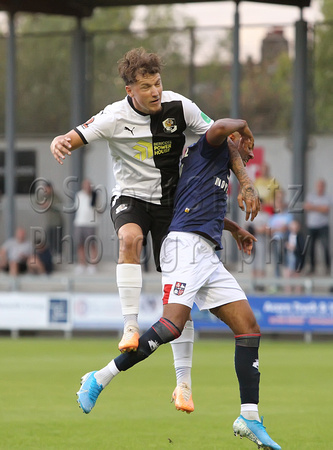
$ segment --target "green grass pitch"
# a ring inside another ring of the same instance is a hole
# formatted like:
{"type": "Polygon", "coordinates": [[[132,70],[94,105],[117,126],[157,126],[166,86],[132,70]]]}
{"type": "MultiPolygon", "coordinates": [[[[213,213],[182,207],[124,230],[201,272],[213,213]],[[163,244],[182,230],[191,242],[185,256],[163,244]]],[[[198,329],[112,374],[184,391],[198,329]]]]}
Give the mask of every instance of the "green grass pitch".
{"type": "MultiPolygon", "coordinates": [[[[195,412],[189,415],[176,411],[170,400],[175,383],[171,348],[169,344],[161,347],[153,356],[126,372],[119,374],[101,394],[95,408],[89,415],[85,415],[78,406],[75,394],[79,387],[80,378],[84,373],[102,367],[117,354],[117,340],[102,338],[87,339],[25,338],[17,339],[1,338],[0,343],[0,377],[1,383],[0,448],[8,450],[25,449],[146,450],[150,449],[189,450],[240,450],[255,449],[256,445],[245,439],[234,438],[232,430],[232,422],[239,414],[239,399],[238,386],[233,366],[234,344],[232,339],[195,341],[192,378],[195,412]]],[[[261,390],[259,410],[269,435],[281,445],[283,450],[331,449],[333,348],[331,343],[278,342],[262,339],[260,352],[261,390]]]]}

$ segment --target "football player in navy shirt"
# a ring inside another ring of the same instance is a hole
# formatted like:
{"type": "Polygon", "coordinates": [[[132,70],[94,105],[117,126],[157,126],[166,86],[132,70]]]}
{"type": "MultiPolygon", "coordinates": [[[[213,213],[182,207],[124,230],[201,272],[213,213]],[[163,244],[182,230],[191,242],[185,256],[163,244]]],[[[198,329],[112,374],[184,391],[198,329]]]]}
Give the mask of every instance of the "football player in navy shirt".
{"type": "MultiPolygon", "coordinates": [[[[233,425],[234,433],[248,438],[261,447],[277,450],[282,448],[270,438],[260,420],[258,411],[260,378],[258,349],[261,335],[259,326],[244,292],[231,274],[226,270],[216,254],[216,249],[220,249],[223,229],[231,231],[241,249],[250,255],[255,237],[234,223],[225,218],[229,177],[229,153],[227,143],[227,137],[239,127],[239,121],[231,119],[222,119],[215,122],[205,135],[195,144],[187,149],[183,159],[182,174],[176,190],[174,212],[168,235],[162,244],[161,255],[162,280],[164,288],[163,305],[163,317],[140,337],[137,352],[126,353],[117,357],[101,370],[88,373],[82,379],[82,385],[78,395],[78,402],[85,413],[89,413],[94,406],[100,393],[119,372],[124,371],[151,355],[160,345],[178,338],[187,320],[194,301],[200,310],[208,310],[229,326],[235,337],[235,367],[240,389],[241,413],[233,425]]],[[[237,141],[237,136],[235,140],[245,165],[253,155],[253,140],[243,137],[237,141]]],[[[184,386],[182,392],[185,402],[191,401],[191,391],[184,386]]],[[[243,131],[248,125],[243,120],[243,131]]]]}

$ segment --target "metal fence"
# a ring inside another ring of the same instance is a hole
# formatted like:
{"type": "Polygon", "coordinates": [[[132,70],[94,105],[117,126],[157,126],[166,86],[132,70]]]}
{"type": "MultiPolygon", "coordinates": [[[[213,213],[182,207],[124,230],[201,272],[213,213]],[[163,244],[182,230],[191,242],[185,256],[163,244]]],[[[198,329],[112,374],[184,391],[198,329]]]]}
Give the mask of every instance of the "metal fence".
{"type": "MultiPolygon", "coordinates": [[[[109,103],[123,98],[125,94],[123,83],[117,72],[117,61],[128,49],[142,45],[151,51],[157,51],[163,56],[166,63],[163,73],[164,89],[176,91],[191,98],[213,119],[230,116],[233,54],[232,29],[225,27],[187,27],[179,28],[151,29],[139,32],[124,30],[84,31],[85,50],[84,55],[84,65],[86,88],[82,94],[85,98],[83,115],[88,118],[109,103]]],[[[71,127],[71,80],[73,53],[73,43],[76,30],[63,32],[37,32],[18,34],[16,38],[17,98],[17,121],[16,130],[18,135],[47,134],[56,134],[66,131],[71,127]]],[[[240,32],[241,82],[240,103],[241,116],[249,120],[255,133],[286,133],[290,131],[293,105],[293,64],[295,41],[295,24],[278,24],[274,27],[265,25],[251,26],[242,26],[240,32]]],[[[329,24],[308,24],[308,45],[309,79],[308,86],[310,131],[314,132],[322,127],[323,112],[329,105],[327,90],[330,85],[330,53],[326,54],[323,50],[332,28],[329,24]]],[[[5,106],[5,93],[6,37],[0,38],[0,102],[5,106]]],[[[4,134],[5,112],[4,108],[0,112],[0,134],[4,134]]],[[[331,132],[333,128],[332,121],[327,120],[325,130],[331,132]]]]}

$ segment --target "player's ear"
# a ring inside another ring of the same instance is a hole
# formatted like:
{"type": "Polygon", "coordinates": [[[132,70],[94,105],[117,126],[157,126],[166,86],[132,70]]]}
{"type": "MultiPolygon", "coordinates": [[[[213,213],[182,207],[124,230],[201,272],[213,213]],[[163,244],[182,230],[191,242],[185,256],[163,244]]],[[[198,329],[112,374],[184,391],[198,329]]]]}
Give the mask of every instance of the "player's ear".
{"type": "Polygon", "coordinates": [[[125,88],[128,96],[129,95],[131,97],[133,97],[133,93],[130,85],[129,85],[125,86],[125,88]]]}

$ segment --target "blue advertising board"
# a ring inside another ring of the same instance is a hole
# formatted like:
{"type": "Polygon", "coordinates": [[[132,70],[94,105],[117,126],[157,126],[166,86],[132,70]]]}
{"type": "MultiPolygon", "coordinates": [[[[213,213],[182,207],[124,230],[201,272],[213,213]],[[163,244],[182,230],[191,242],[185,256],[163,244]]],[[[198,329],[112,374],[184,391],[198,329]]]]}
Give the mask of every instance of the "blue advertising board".
{"type": "MultiPolygon", "coordinates": [[[[247,296],[262,331],[265,332],[314,332],[333,333],[333,297],[325,297],[303,296],[294,297],[286,296],[247,296]]],[[[194,306],[192,314],[196,330],[209,330],[228,329],[228,327],[207,311],[201,312],[194,306]]]]}

